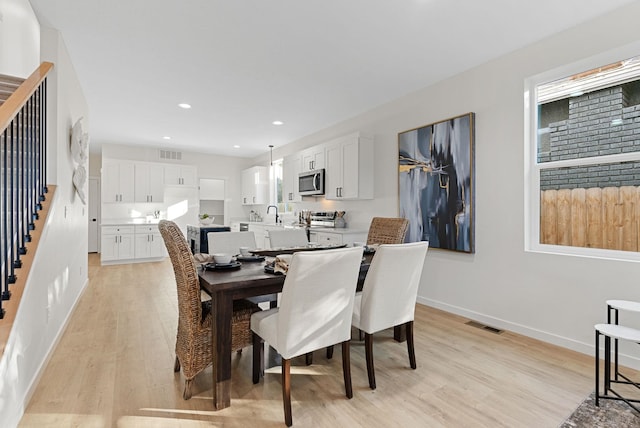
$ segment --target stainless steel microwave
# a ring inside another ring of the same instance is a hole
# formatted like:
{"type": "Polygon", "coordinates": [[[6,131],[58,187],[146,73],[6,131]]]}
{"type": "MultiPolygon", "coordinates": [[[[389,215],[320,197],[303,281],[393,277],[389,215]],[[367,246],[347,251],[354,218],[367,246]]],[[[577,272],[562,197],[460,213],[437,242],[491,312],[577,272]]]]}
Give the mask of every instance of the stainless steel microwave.
{"type": "Polygon", "coordinates": [[[308,171],[299,174],[298,183],[298,190],[299,194],[303,196],[320,195],[324,195],[325,175],[325,169],[320,169],[318,170],[308,171]]]}

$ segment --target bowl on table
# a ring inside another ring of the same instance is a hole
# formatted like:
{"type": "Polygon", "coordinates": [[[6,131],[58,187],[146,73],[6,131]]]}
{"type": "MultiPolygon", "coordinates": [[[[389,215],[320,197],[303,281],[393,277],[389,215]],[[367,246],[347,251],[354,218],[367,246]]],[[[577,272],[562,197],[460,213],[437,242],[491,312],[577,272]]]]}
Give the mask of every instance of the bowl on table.
{"type": "Polygon", "coordinates": [[[219,264],[223,265],[226,264],[230,264],[232,259],[232,255],[231,254],[217,253],[213,255],[213,260],[215,264],[219,264]]]}

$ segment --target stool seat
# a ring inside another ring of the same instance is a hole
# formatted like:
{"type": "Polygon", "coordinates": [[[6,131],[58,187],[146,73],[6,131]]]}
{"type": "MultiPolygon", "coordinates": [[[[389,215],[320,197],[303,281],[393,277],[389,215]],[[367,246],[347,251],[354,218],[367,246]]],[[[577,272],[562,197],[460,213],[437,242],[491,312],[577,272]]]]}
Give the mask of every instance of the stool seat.
{"type": "Polygon", "coordinates": [[[640,312],[640,302],[624,300],[606,300],[607,305],[614,309],[636,312],[640,312]]]}
{"type": "Polygon", "coordinates": [[[595,329],[602,334],[608,336],[612,338],[631,341],[636,342],[640,342],[640,330],[620,325],[612,324],[596,324],[595,329]]]}

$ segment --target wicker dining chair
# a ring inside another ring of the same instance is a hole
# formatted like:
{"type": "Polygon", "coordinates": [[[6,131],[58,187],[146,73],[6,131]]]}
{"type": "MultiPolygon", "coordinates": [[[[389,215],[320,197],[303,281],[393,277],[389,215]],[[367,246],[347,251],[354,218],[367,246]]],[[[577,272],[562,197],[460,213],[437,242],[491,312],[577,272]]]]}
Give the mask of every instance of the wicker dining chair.
{"type": "Polygon", "coordinates": [[[367,239],[367,245],[382,244],[400,244],[404,243],[405,236],[407,232],[409,221],[404,218],[392,218],[374,217],[371,222],[367,239]]]}
{"type": "MultiPolygon", "coordinates": [[[[213,318],[211,308],[211,301],[202,302],[196,263],[185,238],[178,226],[173,221],[161,220],[158,225],[173,266],[177,286],[178,308],[179,312],[176,345],[175,351],[176,355],[174,371],[178,372],[182,369],[185,380],[183,397],[186,401],[191,398],[191,384],[196,375],[212,364],[212,332],[213,318]]],[[[257,305],[245,300],[234,301],[232,324],[232,350],[239,350],[252,344],[252,333],[250,327],[250,318],[253,313],[260,310],[257,305]]]]}

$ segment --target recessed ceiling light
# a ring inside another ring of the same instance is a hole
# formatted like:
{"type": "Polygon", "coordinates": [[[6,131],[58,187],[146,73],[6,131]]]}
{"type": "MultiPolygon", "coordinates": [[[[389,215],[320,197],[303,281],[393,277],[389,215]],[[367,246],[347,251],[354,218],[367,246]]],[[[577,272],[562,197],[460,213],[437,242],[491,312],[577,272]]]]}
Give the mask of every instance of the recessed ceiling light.
{"type": "Polygon", "coordinates": [[[271,123],[276,126],[284,125],[283,124],[283,122],[278,120],[274,121],[271,123]]]}
{"type": "Polygon", "coordinates": [[[240,148],[240,146],[239,145],[235,145],[232,147],[236,148],[240,148]]]}
{"type": "Polygon", "coordinates": [[[169,140],[172,138],[169,136],[163,136],[162,138],[165,140],[169,140]]]}
{"type": "Polygon", "coordinates": [[[182,103],[178,104],[178,106],[184,109],[190,109],[191,107],[191,105],[186,103],[182,103]]]}

